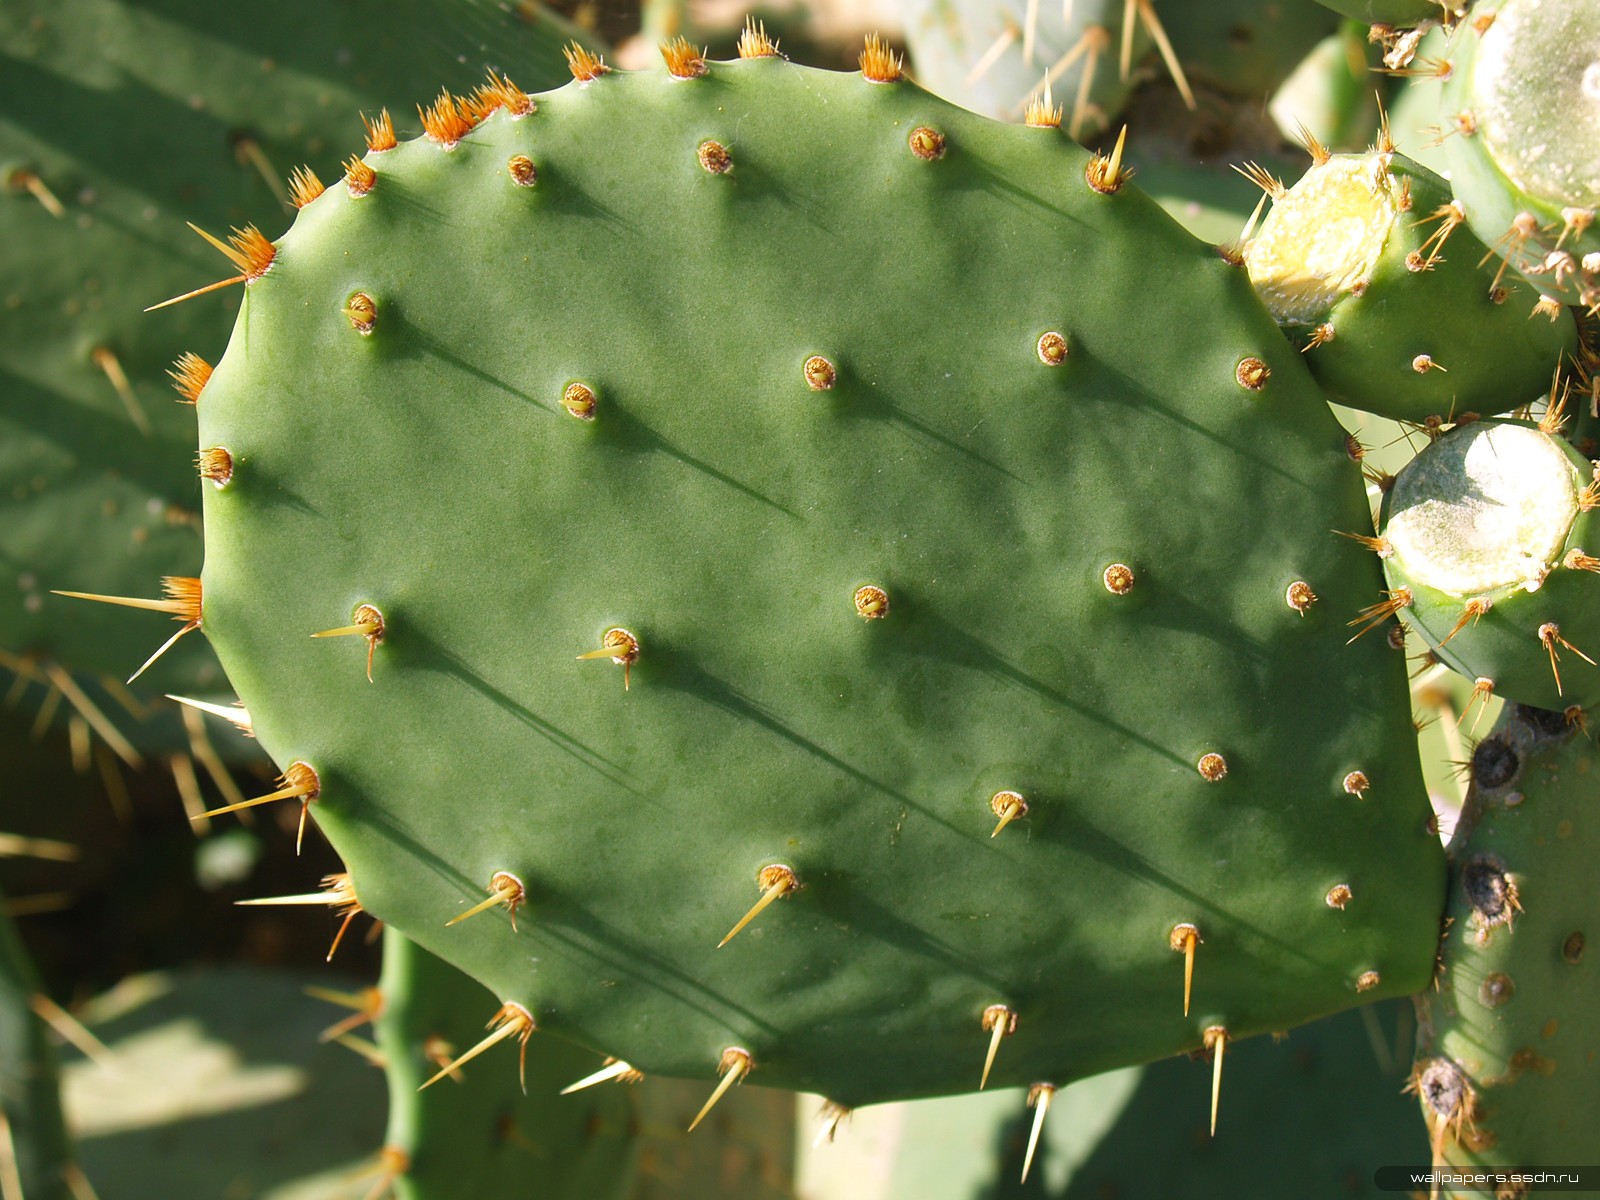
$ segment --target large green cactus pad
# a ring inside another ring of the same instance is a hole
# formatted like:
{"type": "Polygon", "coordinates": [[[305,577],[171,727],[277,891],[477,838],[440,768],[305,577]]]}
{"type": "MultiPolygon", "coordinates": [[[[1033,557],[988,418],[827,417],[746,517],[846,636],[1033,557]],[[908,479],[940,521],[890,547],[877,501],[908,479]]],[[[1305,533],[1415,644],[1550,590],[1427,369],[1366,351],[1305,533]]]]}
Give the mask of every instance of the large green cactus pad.
{"type": "Polygon", "coordinates": [[[699,78],[606,74],[542,97],[529,116],[497,111],[450,150],[423,139],[367,157],[377,180],[363,197],[337,186],[306,207],[257,282],[199,409],[201,446],[231,452],[232,481],[206,496],[205,626],[271,754],[317,773],[311,813],[345,858],[364,906],[562,1034],[657,1073],[710,1077],[730,1047],[752,1056],[755,1081],[822,1091],[845,1103],[976,1089],[996,1005],[1008,1009],[994,1080],[1058,1082],[1200,1046],[1211,1026],[1242,1037],[1421,985],[1431,969],[1443,867],[1416,764],[1402,658],[1379,633],[1347,645],[1347,621],[1380,584],[1375,560],[1330,532],[1366,519],[1358,466],[1309,378],[1238,270],[1186,235],[1131,185],[1095,190],[1115,173],[1052,129],[998,126],[901,83],[817,72],[773,58],[712,66],[699,78]],[[526,884],[515,929],[501,911],[447,928],[503,870],[526,884]],[[758,874],[781,865],[801,884],[720,950],[717,941],[758,897],[758,874]],[[385,621],[368,683],[362,639],[312,641],[366,604],[385,621]],[[1171,933],[1186,922],[1201,936],[1189,1015],[1171,933]],[[639,639],[637,662],[578,661],[617,626],[639,639]],[[994,795],[1022,795],[1027,814],[995,836],[994,795]],[[858,615],[861,588],[883,588],[887,614],[858,615]]]}

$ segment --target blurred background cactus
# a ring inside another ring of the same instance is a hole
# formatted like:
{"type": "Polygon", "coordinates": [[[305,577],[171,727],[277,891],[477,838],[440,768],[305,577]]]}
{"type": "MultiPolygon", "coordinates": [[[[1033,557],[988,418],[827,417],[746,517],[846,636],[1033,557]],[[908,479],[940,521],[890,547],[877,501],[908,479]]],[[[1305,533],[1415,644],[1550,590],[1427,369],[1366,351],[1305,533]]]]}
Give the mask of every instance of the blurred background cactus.
{"type": "Polygon", "coordinates": [[[1600,765],[1600,25],[1586,0],[296,0],[246,14],[196,0],[19,0],[0,8],[0,1200],[1380,1195],[1380,1167],[1581,1166],[1600,1126],[1598,903],[1587,883],[1600,765]],[[450,637],[431,590],[438,565],[469,552],[484,586],[558,641],[567,676],[510,650],[504,675],[450,637]],[[442,493],[397,546],[364,538],[366,503],[395,517],[430,469],[487,485],[490,506],[442,493]],[[501,471],[501,432],[542,406],[519,451],[545,464],[535,482],[501,471]],[[673,816],[573,831],[583,813],[648,805],[673,816]],[[608,324],[570,304],[575,282],[613,289],[608,324]],[[674,605],[718,581],[698,627],[674,605]],[[811,609],[844,580],[845,620],[811,609]],[[548,807],[501,797],[535,779],[548,807]]]}

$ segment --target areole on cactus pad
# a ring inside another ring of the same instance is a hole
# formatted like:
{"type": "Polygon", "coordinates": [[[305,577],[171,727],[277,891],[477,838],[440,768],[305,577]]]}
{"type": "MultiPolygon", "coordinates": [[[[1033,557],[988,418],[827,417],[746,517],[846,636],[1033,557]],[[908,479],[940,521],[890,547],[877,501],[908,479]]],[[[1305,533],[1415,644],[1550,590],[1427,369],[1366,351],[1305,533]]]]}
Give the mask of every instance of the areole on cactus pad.
{"type": "Polygon", "coordinates": [[[228,456],[228,480],[206,492],[203,627],[296,799],[342,855],[362,906],[494,989],[502,1041],[538,1030],[575,1039],[644,1071],[819,1090],[844,1104],[1072,1078],[1263,1032],[1425,984],[1432,969],[1444,868],[1416,759],[1402,656],[1380,634],[1351,641],[1347,622],[1382,584],[1375,559],[1333,532],[1367,519],[1358,455],[1239,269],[1184,233],[1104,159],[1050,128],[1000,126],[931,97],[873,42],[858,76],[803,69],[770,54],[752,34],[746,62],[706,63],[680,43],[663,71],[623,74],[574,54],[574,84],[531,99],[500,82],[466,103],[444,96],[424,117],[426,137],[369,152],[360,170],[306,203],[279,243],[258,242],[236,333],[197,403],[200,449],[228,456]]]}

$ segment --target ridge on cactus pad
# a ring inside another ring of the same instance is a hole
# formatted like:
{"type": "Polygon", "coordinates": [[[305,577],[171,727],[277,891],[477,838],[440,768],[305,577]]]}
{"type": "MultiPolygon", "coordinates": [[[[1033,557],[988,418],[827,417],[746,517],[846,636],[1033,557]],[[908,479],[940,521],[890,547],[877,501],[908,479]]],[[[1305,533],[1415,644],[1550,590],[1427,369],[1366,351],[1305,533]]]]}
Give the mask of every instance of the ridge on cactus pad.
{"type": "MultiPolygon", "coordinates": [[[[232,477],[205,495],[204,626],[270,754],[315,776],[297,796],[341,855],[365,909],[492,988],[507,1031],[570,1037],[645,1072],[817,1090],[846,1105],[979,1088],[1071,1079],[1283,1027],[1426,983],[1433,963],[1443,866],[1417,764],[1402,654],[1346,626],[1381,580],[1373,557],[1331,532],[1367,519],[1358,455],[1240,271],[1174,225],[1119,169],[1050,128],[1003,127],[938,100],[874,60],[875,81],[766,59],[710,64],[691,78],[597,70],[517,112],[469,110],[466,133],[369,152],[370,188],[331,187],[300,210],[267,271],[247,286],[238,325],[198,408],[200,448],[230,451],[232,477]],[[1192,996],[1173,931],[1195,926],[1192,996]],[[311,637],[365,625],[382,639],[311,637]]],[[[516,1070],[500,1046],[464,1070],[516,1070]]]]}

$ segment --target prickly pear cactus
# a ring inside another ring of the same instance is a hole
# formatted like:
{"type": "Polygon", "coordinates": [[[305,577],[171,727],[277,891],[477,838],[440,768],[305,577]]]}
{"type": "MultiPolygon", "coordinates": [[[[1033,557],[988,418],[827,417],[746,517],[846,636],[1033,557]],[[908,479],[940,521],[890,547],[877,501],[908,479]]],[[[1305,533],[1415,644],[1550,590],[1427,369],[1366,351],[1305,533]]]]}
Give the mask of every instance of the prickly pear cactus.
{"type": "Polygon", "coordinates": [[[1451,134],[1444,140],[1456,198],[1475,232],[1545,294],[1594,310],[1600,303],[1600,230],[1594,223],[1600,199],[1600,75],[1600,8],[1588,0],[1480,0],[1456,29],[1436,73],[1442,78],[1440,125],[1451,134]]]}
{"type": "Polygon", "coordinates": [[[1595,466],[1556,432],[1559,411],[1543,424],[1488,419],[1458,426],[1428,446],[1386,485],[1377,538],[1368,542],[1385,563],[1391,607],[1426,637],[1435,654],[1476,685],[1479,693],[1560,710],[1600,702],[1600,557],[1590,550],[1600,546],[1600,487],[1595,466]]]}
{"type": "Polygon", "coordinates": [[[1275,1029],[1425,983],[1433,960],[1443,863],[1420,782],[1400,653],[1347,627],[1380,581],[1376,560],[1331,531],[1366,519],[1354,449],[1239,269],[1181,231],[1126,180],[1116,159],[1089,155],[1055,129],[995,125],[922,92],[875,43],[850,76],[793,67],[749,36],[743,62],[707,63],[679,44],[663,70],[623,75],[575,53],[573,84],[533,98],[504,83],[432,106],[426,137],[371,153],[301,211],[283,239],[240,241],[246,296],[234,337],[198,405],[200,449],[230,471],[207,495],[203,624],[286,781],[278,800],[302,805],[344,857],[361,906],[493,989],[499,1041],[537,1029],[577,1040],[646,1072],[819,1090],[844,1105],[1080,1076],[1275,1029]]]}
{"type": "Polygon", "coordinates": [[[1313,165],[1291,189],[1259,168],[1252,174],[1275,202],[1245,251],[1251,277],[1287,333],[1306,349],[1311,370],[1330,397],[1362,410],[1418,423],[1432,417],[1447,420],[1472,412],[1494,414],[1525,406],[1540,395],[1577,340],[1573,313],[1555,303],[1540,307],[1524,287],[1513,295],[1483,260],[1494,256],[1471,234],[1445,180],[1393,150],[1386,131],[1368,153],[1332,155],[1313,143],[1313,165]]]}
{"type": "Polygon", "coordinates": [[[1412,1077],[1433,1142],[1435,1166],[1484,1168],[1577,1165],[1591,1158],[1600,1105],[1594,996],[1600,988],[1600,959],[1594,944],[1599,913],[1589,880],[1597,848],[1596,808],[1600,800],[1600,756],[1583,715],[1513,707],[1473,754],[1473,789],[1450,844],[1451,882],[1438,988],[1417,997],[1424,1037],[1412,1077]]]}
{"type": "Polygon", "coordinates": [[[568,1097],[559,1092],[601,1066],[600,1059],[574,1046],[545,1042],[528,1054],[522,1079],[510,1072],[483,1072],[469,1084],[460,1068],[442,1069],[481,1037],[485,993],[480,985],[390,929],[385,930],[375,1029],[390,1089],[390,1115],[383,1156],[398,1200],[521,1194],[530,1176],[540,1179],[540,1196],[621,1200],[632,1193],[638,1148],[635,1111],[625,1088],[590,1088],[568,1097]]]}

